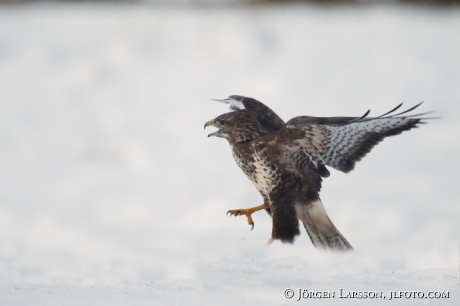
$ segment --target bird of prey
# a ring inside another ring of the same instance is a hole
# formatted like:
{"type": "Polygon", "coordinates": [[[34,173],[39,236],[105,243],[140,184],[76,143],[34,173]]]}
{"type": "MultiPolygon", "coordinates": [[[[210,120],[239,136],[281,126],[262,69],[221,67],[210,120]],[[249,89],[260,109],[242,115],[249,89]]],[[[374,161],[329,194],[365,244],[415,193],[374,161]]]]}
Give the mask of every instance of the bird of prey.
{"type": "Polygon", "coordinates": [[[229,104],[233,112],[225,113],[206,122],[204,127],[213,126],[219,130],[207,135],[224,138],[228,141],[235,161],[261,194],[264,200],[263,204],[252,208],[231,210],[227,213],[235,216],[246,215],[249,225],[255,226],[251,216],[256,211],[265,209],[272,218],[272,233],[268,243],[279,240],[285,243],[293,243],[296,236],[300,234],[298,220],[301,220],[315,248],[334,251],[345,250],[353,250],[351,245],[330,220],[322,204],[319,195],[323,178],[327,178],[330,174],[326,166],[347,173],[354,169],[355,163],[361,160],[376,145],[386,137],[396,135],[416,127],[426,119],[420,116],[427,114],[405,115],[422,103],[398,114],[393,113],[401,107],[402,103],[392,110],[378,117],[368,118],[369,110],[362,117],[322,117],[298,116],[285,123],[277,114],[264,104],[252,98],[233,95],[223,100],[215,100],[229,104]]]}

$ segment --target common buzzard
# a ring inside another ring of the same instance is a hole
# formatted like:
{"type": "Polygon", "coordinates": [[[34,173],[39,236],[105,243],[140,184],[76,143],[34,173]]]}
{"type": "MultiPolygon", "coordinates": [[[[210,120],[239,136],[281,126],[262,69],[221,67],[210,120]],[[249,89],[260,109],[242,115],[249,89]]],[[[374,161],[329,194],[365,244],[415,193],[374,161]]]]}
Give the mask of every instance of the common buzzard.
{"type": "Polygon", "coordinates": [[[347,173],[354,169],[355,163],[359,161],[376,145],[386,137],[396,135],[416,127],[423,122],[422,114],[404,116],[422,103],[398,114],[393,114],[402,104],[381,116],[372,118],[367,117],[369,110],[361,117],[322,117],[298,116],[285,123],[280,117],[264,104],[252,98],[233,95],[226,99],[217,101],[228,103],[233,112],[226,113],[206,122],[204,127],[213,126],[219,130],[208,135],[225,138],[229,142],[235,161],[260,192],[264,200],[264,204],[248,209],[229,210],[230,215],[246,215],[250,225],[255,226],[250,214],[265,208],[272,218],[272,232],[269,243],[278,239],[285,243],[293,243],[295,237],[300,234],[298,220],[301,220],[315,248],[331,250],[354,250],[350,244],[330,220],[321,202],[319,195],[323,178],[327,178],[330,174],[326,166],[347,173]]]}

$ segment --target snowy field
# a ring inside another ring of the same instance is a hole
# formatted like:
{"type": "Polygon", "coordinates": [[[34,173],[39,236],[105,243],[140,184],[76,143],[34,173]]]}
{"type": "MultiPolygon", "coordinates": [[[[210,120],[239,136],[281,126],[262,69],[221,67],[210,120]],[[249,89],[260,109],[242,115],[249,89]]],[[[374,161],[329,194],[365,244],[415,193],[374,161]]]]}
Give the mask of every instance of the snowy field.
{"type": "Polygon", "coordinates": [[[348,7],[320,7],[305,5],[233,7],[211,7],[48,3],[0,7],[0,305],[288,305],[308,302],[320,305],[362,304],[460,305],[459,273],[460,215],[459,195],[460,113],[460,9],[431,9],[391,6],[348,7]],[[209,131],[203,131],[204,123],[229,109],[209,99],[226,97],[233,94],[246,95],[265,102],[285,120],[298,115],[332,116],[339,115],[361,116],[370,107],[374,116],[384,113],[404,100],[406,108],[424,100],[420,111],[436,110],[441,119],[383,142],[348,175],[333,171],[323,184],[322,199],[331,219],[356,250],[346,256],[315,251],[304,229],[294,245],[275,243],[267,249],[264,245],[271,233],[271,220],[264,211],[254,214],[255,228],[251,231],[244,218],[225,217],[226,210],[262,204],[260,195],[236,165],[225,140],[206,137],[209,131]],[[389,301],[389,290],[450,291],[450,299],[398,299],[389,301]],[[336,298],[310,300],[285,299],[283,291],[287,288],[338,292],[336,298]],[[388,298],[369,301],[338,298],[340,287],[347,291],[382,291],[388,298]]]}

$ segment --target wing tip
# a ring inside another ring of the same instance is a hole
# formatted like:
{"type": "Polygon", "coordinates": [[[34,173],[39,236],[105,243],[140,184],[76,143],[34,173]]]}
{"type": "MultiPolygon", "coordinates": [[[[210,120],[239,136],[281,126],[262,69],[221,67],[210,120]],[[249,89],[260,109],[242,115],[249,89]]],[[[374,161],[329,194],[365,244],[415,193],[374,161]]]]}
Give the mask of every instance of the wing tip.
{"type": "Polygon", "coordinates": [[[244,104],[241,102],[231,97],[235,97],[233,96],[228,97],[230,98],[224,99],[211,99],[209,100],[219,102],[221,103],[230,104],[229,109],[233,111],[236,111],[244,109],[244,104]]]}

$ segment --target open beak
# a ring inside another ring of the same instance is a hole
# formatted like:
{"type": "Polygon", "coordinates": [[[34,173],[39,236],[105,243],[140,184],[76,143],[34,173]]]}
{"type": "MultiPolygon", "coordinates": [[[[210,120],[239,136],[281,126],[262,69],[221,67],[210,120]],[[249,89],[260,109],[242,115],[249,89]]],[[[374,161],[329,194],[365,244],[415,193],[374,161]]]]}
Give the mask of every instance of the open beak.
{"type": "MultiPolygon", "coordinates": [[[[212,120],[207,121],[204,126],[204,128],[205,130],[207,126],[212,126],[216,127],[214,123],[214,119],[210,119],[212,120]]],[[[208,137],[214,136],[214,134],[218,132],[217,130],[216,132],[208,134],[208,137]]]]}

